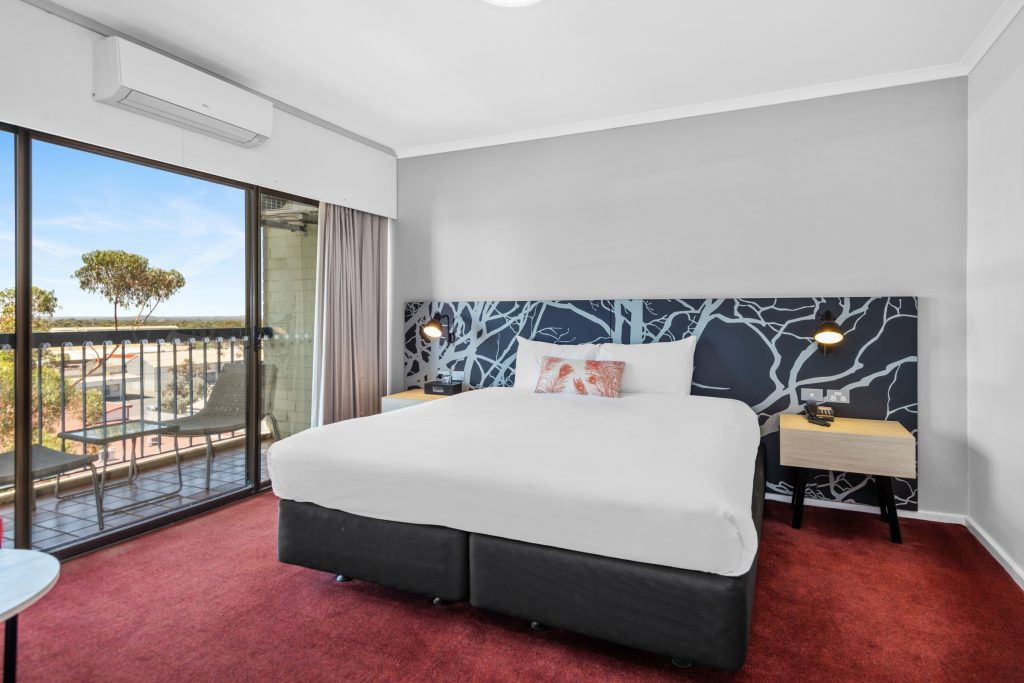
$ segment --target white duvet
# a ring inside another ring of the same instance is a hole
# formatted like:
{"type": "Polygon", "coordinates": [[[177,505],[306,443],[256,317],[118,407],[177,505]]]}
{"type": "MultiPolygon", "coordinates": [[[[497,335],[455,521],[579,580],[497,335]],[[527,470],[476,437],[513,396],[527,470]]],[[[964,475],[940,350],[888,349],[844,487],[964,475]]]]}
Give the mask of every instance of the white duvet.
{"type": "Polygon", "coordinates": [[[622,559],[734,576],[749,570],[758,545],[751,513],[752,482],[760,429],[754,412],[740,401],[683,395],[628,395],[615,399],[536,393],[499,388],[479,390],[378,415],[307,430],[272,445],[268,467],[277,496],[384,520],[436,525],[622,559]]]}

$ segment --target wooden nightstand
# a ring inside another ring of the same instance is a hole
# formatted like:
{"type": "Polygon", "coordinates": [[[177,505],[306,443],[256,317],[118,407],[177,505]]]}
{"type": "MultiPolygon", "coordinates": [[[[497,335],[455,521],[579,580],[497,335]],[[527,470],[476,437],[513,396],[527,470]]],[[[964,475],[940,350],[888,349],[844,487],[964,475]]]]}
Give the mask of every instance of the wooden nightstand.
{"type": "Polygon", "coordinates": [[[912,478],[916,476],[916,444],[913,435],[898,422],[847,418],[836,418],[829,428],[812,424],[803,415],[783,414],[780,418],[780,465],[797,467],[797,477],[793,494],[793,528],[801,528],[808,468],[866,474],[875,476],[882,519],[888,521],[892,543],[902,543],[893,489],[892,477],[912,478]]]}
{"type": "Polygon", "coordinates": [[[387,412],[419,404],[425,401],[430,401],[442,399],[448,397],[443,395],[429,395],[425,393],[423,389],[412,389],[405,391],[385,396],[381,400],[381,412],[387,412]]]}

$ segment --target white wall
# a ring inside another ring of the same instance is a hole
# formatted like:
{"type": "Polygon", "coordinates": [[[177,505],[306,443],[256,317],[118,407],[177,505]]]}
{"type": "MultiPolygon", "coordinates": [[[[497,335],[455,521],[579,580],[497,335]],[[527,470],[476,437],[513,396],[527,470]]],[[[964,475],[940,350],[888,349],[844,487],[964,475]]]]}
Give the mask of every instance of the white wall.
{"type": "MultiPolygon", "coordinates": [[[[399,161],[399,217],[394,230],[393,327],[399,330],[403,301],[430,299],[521,299],[631,297],[909,295],[920,296],[920,505],[923,510],[963,514],[966,510],[965,304],[966,145],[966,81],[957,79],[709,116],[399,161]]],[[[392,389],[401,385],[401,339],[392,343],[392,389]]]]}
{"type": "Polygon", "coordinates": [[[1024,381],[1024,355],[1020,341],[1024,333],[1024,131],[1024,13],[1007,30],[969,77],[969,206],[967,262],[968,310],[967,366],[968,370],[969,506],[970,520],[1015,563],[1019,581],[1024,581],[1024,449],[1019,429],[1020,394],[1024,381]]]}
{"type": "Polygon", "coordinates": [[[0,121],[34,129],[181,166],[390,217],[396,214],[396,164],[395,157],[275,109],[272,139],[258,148],[246,149],[92,101],[92,45],[100,36],[17,0],[0,0],[0,121]]]}

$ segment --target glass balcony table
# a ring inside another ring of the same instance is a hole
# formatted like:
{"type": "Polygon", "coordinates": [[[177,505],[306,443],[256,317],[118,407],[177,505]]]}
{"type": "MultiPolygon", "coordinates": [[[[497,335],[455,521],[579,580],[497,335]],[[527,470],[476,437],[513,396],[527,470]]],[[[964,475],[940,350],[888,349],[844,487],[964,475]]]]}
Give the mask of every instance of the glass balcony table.
{"type": "MultiPolygon", "coordinates": [[[[180,450],[176,438],[174,450],[178,484],[176,489],[117,507],[109,507],[103,504],[104,494],[109,489],[130,484],[138,477],[139,471],[136,456],[136,446],[138,439],[149,435],[172,434],[177,431],[177,426],[155,421],[143,420],[134,420],[129,422],[124,422],[83,428],[59,433],[59,438],[101,447],[100,483],[99,488],[99,503],[104,513],[124,512],[138,507],[174,497],[180,492],[183,486],[180,450]],[[131,440],[130,456],[127,480],[113,485],[107,485],[107,469],[109,457],[109,445],[114,442],[131,440]]],[[[54,491],[59,499],[59,478],[54,491]]]]}

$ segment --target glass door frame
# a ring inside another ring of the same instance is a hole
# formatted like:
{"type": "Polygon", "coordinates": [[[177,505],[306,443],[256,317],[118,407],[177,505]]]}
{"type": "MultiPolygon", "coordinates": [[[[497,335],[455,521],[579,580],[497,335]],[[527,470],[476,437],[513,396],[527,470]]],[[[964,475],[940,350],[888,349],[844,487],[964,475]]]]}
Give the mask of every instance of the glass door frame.
{"type": "MultiPolygon", "coordinates": [[[[16,297],[14,348],[15,452],[15,548],[31,548],[31,495],[32,397],[31,367],[33,362],[31,304],[32,262],[32,141],[40,141],[175,173],[244,190],[245,197],[245,328],[248,339],[244,356],[247,370],[246,397],[247,426],[245,436],[247,481],[243,488],[125,526],[115,528],[53,552],[61,560],[101,548],[259,493],[267,488],[260,475],[260,397],[262,393],[262,374],[260,370],[260,347],[264,332],[259,326],[261,322],[260,252],[261,244],[259,214],[261,190],[259,186],[62,137],[0,122],[0,129],[15,134],[15,275],[16,297]]],[[[273,190],[267,190],[276,197],[286,194],[273,190]]]]}
{"type": "MultiPolygon", "coordinates": [[[[254,261],[251,265],[255,273],[255,279],[247,277],[247,285],[251,284],[255,286],[257,290],[254,298],[250,299],[255,308],[252,312],[253,318],[260,327],[257,338],[261,348],[264,336],[271,328],[263,326],[263,315],[261,294],[263,283],[262,279],[266,265],[262,259],[262,218],[261,214],[264,194],[270,197],[293,201],[319,207],[320,201],[283,191],[264,188],[257,186],[255,190],[254,203],[252,209],[255,213],[255,224],[253,234],[256,240],[252,256],[254,261]]],[[[259,434],[256,433],[256,442],[252,447],[256,454],[255,471],[258,479],[261,474],[262,468],[259,434]]],[[[259,491],[268,491],[273,483],[269,480],[259,482],[259,491]]],[[[254,410],[260,411],[257,398],[257,406],[254,410]]],[[[258,425],[260,416],[256,415],[258,425]]]]}
{"type": "Polygon", "coordinates": [[[15,314],[13,378],[14,390],[15,511],[14,520],[15,548],[31,548],[32,481],[31,472],[31,448],[32,444],[31,319],[31,140],[29,131],[22,128],[8,128],[3,129],[14,134],[15,280],[15,314]]]}

